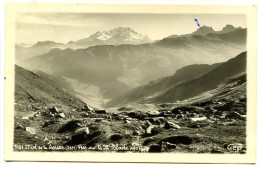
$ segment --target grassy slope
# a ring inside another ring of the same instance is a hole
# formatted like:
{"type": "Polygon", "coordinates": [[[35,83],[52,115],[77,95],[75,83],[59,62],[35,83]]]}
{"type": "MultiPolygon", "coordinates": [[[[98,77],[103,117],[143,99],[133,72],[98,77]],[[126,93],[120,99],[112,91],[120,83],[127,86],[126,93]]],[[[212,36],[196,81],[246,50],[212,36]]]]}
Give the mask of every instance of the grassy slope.
{"type": "Polygon", "coordinates": [[[77,107],[85,105],[82,101],[71,94],[60,86],[55,83],[55,79],[53,77],[45,75],[46,76],[39,75],[22,68],[16,65],[15,68],[15,102],[19,105],[23,106],[30,105],[44,105],[55,104],[64,105],[72,107],[77,107]]]}

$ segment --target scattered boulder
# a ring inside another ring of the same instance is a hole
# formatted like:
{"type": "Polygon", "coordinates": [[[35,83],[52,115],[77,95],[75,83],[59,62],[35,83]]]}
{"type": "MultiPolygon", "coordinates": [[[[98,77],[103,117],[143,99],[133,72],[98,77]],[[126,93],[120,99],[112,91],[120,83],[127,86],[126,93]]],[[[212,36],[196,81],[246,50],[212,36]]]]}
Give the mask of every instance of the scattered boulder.
{"type": "Polygon", "coordinates": [[[174,144],[167,142],[160,142],[160,143],[153,145],[151,145],[148,151],[149,152],[168,152],[174,149],[176,149],[177,146],[174,144]]]}
{"type": "Polygon", "coordinates": [[[151,118],[147,120],[149,121],[149,122],[154,125],[160,125],[161,124],[160,121],[156,120],[158,119],[151,118]]]}
{"type": "Polygon", "coordinates": [[[181,114],[178,114],[176,117],[176,119],[181,119],[185,118],[185,115],[181,114]]]}
{"type": "Polygon", "coordinates": [[[88,137],[90,132],[89,133],[89,129],[88,127],[84,127],[82,128],[76,129],[73,134],[70,141],[66,144],[71,145],[76,145],[81,143],[87,140],[88,137]]]}
{"type": "Polygon", "coordinates": [[[56,115],[56,118],[65,118],[66,117],[64,113],[60,113],[56,115]]]}
{"type": "Polygon", "coordinates": [[[157,144],[155,145],[151,145],[148,151],[149,152],[161,152],[161,145],[157,144]]]}
{"type": "Polygon", "coordinates": [[[81,110],[84,111],[94,111],[94,109],[88,105],[84,105],[86,106],[83,106],[81,110]]]}
{"type": "Polygon", "coordinates": [[[24,126],[23,126],[19,123],[17,123],[15,129],[20,129],[24,130],[25,129],[24,126]]]}
{"type": "Polygon", "coordinates": [[[203,121],[207,119],[207,117],[200,117],[196,118],[190,118],[190,121],[195,122],[199,121],[203,121]]]}
{"type": "Polygon", "coordinates": [[[89,130],[89,128],[87,127],[81,127],[83,128],[79,128],[74,131],[73,136],[85,134],[83,135],[87,134],[86,135],[90,133],[89,130]]]}
{"type": "Polygon", "coordinates": [[[155,122],[158,122],[160,125],[166,123],[167,120],[163,117],[160,117],[156,118],[155,122]]]}
{"type": "Polygon", "coordinates": [[[81,121],[79,120],[73,120],[68,122],[62,126],[61,127],[58,131],[58,133],[61,133],[69,131],[73,131],[77,128],[80,128],[81,126],[81,121]]]}
{"type": "Polygon", "coordinates": [[[148,135],[152,134],[152,130],[154,127],[155,126],[152,125],[148,126],[145,130],[145,134],[149,134],[148,135]]]}
{"type": "Polygon", "coordinates": [[[168,120],[165,124],[164,128],[167,129],[171,129],[171,128],[175,129],[179,129],[182,128],[178,125],[172,122],[168,122],[168,120]]]}
{"type": "Polygon", "coordinates": [[[112,117],[119,117],[119,114],[116,113],[112,113],[112,117]]]}
{"type": "Polygon", "coordinates": [[[244,119],[246,119],[246,115],[242,115],[240,116],[244,119]]]}
{"type": "Polygon", "coordinates": [[[161,131],[162,133],[162,128],[159,127],[155,127],[151,129],[151,135],[156,135],[160,133],[161,131]]]}
{"type": "Polygon", "coordinates": [[[214,111],[213,114],[215,116],[219,116],[220,118],[223,114],[223,112],[221,111],[214,111]]]}
{"type": "Polygon", "coordinates": [[[215,106],[214,109],[218,110],[219,111],[230,111],[231,110],[233,106],[232,107],[232,102],[227,102],[229,103],[223,103],[225,104],[215,106]]]}
{"type": "Polygon", "coordinates": [[[142,132],[138,130],[134,131],[133,134],[134,136],[138,136],[142,134],[142,132]]]}
{"type": "Polygon", "coordinates": [[[64,119],[60,118],[56,118],[55,120],[56,122],[60,122],[64,119]]]}
{"type": "Polygon", "coordinates": [[[144,120],[147,116],[148,118],[148,115],[143,113],[139,111],[135,112],[132,112],[128,113],[128,116],[132,118],[137,118],[135,119],[144,120]]]}
{"type": "Polygon", "coordinates": [[[149,126],[153,125],[147,120],[142,124],[141,125],[140,127],[144,130],[146,130],[149,126]]]}
{"type": "Polygon", "coordinates": [[[162,143],[161,147],[162,151],[166,151],[166,152],[170,151],[174,149],[176,149],[177,146],[174,144],[167,142],[162,142],[161,145],[162,143]]]}
{"type": "Polygon", "coordinates": [[[197,115],[196,113],[190,113],[189,116],[190,118],[194,118],[198,116],[197,115]]]}
{"type": "Polygon", "coordinates": [[[125,118],[124,123],[128,124],[132,123],[128,120],[126,119],[125,118]]]}
{"type": "Polygon", "coordinates": [[[43,141],[45,142],[49,140],[47,137],[44,137],[43,141]]]}
{"type": "Polygon", "coordinates": [[[51,107],[53,108],[49,108],[49,110],[50,112],[55,114],[58,113],[59,113],[59,111],[57,107],[51,107]]]}
{"type": "Polygon", "coordinates": [[[187,112],[193,112],[191,113],[196,112],[201,112],[205,111],[205,109],[200,107],[194,106],[182,106],[174,108],[171,112],[174,114],[181,114],[187,112]]]}
{"type": "Polygon", "coordinates": [[[29,120],[29,117],[22,117],[23,120],[29,120]]]}
{"type": "Polygon", "coordinates": [[[155,118],[149,118],[148,120],[151,124],[156,125],[161,125],[165,123],[166,121],[167,120],[163,117],[159,117],[155,118]]]}
{"type": "Polygon", "coordinates": [[[25,130],[29,133],[34,135],[35,133],[36,135],[36,132],[34,128],[30,127],[26,127],[25,130]]]}
{"type": "Polygon", "coordinates": [[[84,117],[89,117],[89,113],[81,113],[81,116],[84,117]]]}
{"type": "Polygon", "coordinates": [[[106,110],[96,110],[94,111],[98,114],[106,114],[106,110]]]}
{"type": "Polygon", "coordinates": [[[120,135],[119,134],[114,134],[116,135],[112,135],[110,138],[110,140],[114,141],[118,141],[123,139],[124,138],[120,135]]]}
{"type": "Polygon", "coordinates": [[[39,112],[35,114],[34,113],[34,117],[39,117],[40,116],[39,112]]]}
{"type": "Polygon", "coordinates": [[[245,118],[238,113],[236,112],[232,112],[228,114],[224,117],[227,119],[238,119],[242,120],[245,118]]]}
{"type": "Polygon", "coordinates": [[[97,122],[101,122],[102,120],[102,118],[97,118],[93,121],[97,122]]]}
{"type": "Polygon", "coordinates": [[[157,110],[162,113],[159,115],[162,117],[171,117],[175,115],[170,112],[172,111],[162,110],[157,110]]]}
{"type": "Polygon", "coordinates": [[[153,138],[147,138],[143,143],[144,147],[145,146],[155,141],[155,139],[153,138]]]}
{"type": "Polygon", "coordinates": [[[52,141],[48,140],[46,143],[46,145],[51,145],[52,143],[52,141]]]}
{"type": "Polygon", "coordinates": [[[161,115],[162,113],[156,110],[151,110],[153,111],[149,111],[145,113],[150,117],[155,117],[161,115]]]}
{"type": "MultiPolygon", "coordinates": [[[[81,134],[76,135],[72,135],[71,139],[66,143],[64,144],[66,145],[75,146],[73,145],[84,144],[87,146],[95,146],[96,144],[100,144],[104,143],[102,141],[106,140],[108,141],[105,135],[106,134],[105,127],[104,129],[101,125],[94,123],[92,123],[88,125],[89,130],[89,134],[88,134],[85,132],[84,132],[81,134]]],[[[81,126],[80,128],[82,128],[81,126]]]]}

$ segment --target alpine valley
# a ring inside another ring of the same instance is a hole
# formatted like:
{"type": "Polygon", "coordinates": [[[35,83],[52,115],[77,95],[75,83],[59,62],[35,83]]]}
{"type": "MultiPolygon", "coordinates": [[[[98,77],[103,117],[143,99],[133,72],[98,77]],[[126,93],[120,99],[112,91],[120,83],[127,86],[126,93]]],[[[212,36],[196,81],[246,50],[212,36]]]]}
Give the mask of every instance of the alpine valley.
{"type": "Polygon", "coordinates": [[[246,49],[247,29],[230,25],[226,25],[222,30],[216,31],[212,27],[203,26],[190,34],[178,35],[170,35],[160,40],[153,41],[146,35],[137,32],[128,27],[120,27],[105,31],[98,31],[88,37],[66,43],[59,43],[52,41],[46,41],[38,42],[32,45],[22,44],[16,44],[15,87],[15,134],[14,141],[15,145],[35,144],[45,146],[56,145],[64,147],[58,150],[48,149],[48,151],[66,151],[68,146],[77,146],[76,151],[109,151],[124,152],[128,151],[149,152],[221,153],[238,153],[227,150],[227,145],[234,143],[240,143],[243,147],[239,153],[246,153],[246,105],[247,101],[246,90],[247,79],[246,70],[246,62],[247,54],[246,49]],[[104,145],[103,149],[83,149],[78,146],[95,147],[104,145]],[[124,149],[115,146],[124,145],[124,149]]]}

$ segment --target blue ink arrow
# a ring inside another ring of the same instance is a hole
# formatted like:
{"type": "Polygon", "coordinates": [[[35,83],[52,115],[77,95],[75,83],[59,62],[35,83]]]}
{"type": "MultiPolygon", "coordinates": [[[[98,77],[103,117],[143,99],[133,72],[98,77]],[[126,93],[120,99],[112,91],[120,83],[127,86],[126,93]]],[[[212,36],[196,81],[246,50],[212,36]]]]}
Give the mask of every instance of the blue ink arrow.
{"type": "Polygon", "coordinates": [[[203,29],[201,28],[199,23],[197,19],[196,18],[194,19],[197,24],[197,27],[198,25],[203,33],[203,29]]]}
{"type": "Polygon", "coordinates": [[[4,75],[4,80],[6,80],[6,77],[4,75]]]}

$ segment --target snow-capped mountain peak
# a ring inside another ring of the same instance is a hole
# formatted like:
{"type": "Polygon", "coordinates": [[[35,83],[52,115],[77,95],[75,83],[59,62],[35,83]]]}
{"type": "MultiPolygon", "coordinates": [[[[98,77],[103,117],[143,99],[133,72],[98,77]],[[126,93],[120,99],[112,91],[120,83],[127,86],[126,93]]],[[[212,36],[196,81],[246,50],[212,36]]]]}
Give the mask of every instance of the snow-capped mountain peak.
{"type": "Polygon", "coordinates": [[[146,42],[149,38],[147,36],[143,35],[142,34],[137,32],[133,30],[129,27],[119,27],[114,29],[113,29],[109,31],[109,32],[111,36],[111,37],[118,38],[118,39],[131,42],[131,41],[136,42],[141,42],[145,40],[146,42]]]}
{"type": "Polygon", "coordinates": [[[74,42],[75,43],[79,45],[83,44],[86,45],[86,43],[90,43],[92,45],[106,44],[109,45],[129,44],[136,44],[147,43],[151,42],[151,41],[147,35],[143,35],[133,30],[129,27],[120,27],[107,31],[98,31],[93,34],[91,34],[88,38],[82,39],[78,41],[74,42]]]}
{"type": "Polygon", "coordinates": [[[96,39],[103,40],[103,41],[107,40],[111,37],[109,33],[106,31],[104,31],[102,32],[99,31],[95,33],[91,35],[90,35],[88,39],[95,40],[96,39]]]}

